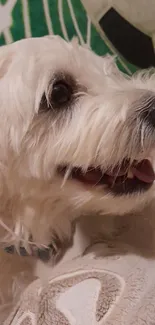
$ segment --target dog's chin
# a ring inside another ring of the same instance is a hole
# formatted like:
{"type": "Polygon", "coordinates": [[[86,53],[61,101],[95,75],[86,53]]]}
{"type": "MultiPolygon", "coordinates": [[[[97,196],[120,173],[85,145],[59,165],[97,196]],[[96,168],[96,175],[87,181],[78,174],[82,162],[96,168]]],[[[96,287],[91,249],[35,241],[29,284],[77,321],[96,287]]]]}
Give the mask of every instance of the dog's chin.
{"type": "Polygon", "coordinates": [[[107,191],[115,195],[126,195],[143,192],[147,191],[152,186],[155,179],[155,173],[152,164],[149,159],[144,159],[139,162],[135,160],[132,164],[131,164],[129,159],[124,159],[122,163],[118,165],[108,169],[104,171],[100,166],[96,167],[90,166],[85,173],[81,167],[73,167],[71,168],[67,165],[63,165],[59,166],[57,170],[59,174],[63,178],[67,173],[70,180],[76,181],[81,183],[88,188],[102,188],[107,191]]]}

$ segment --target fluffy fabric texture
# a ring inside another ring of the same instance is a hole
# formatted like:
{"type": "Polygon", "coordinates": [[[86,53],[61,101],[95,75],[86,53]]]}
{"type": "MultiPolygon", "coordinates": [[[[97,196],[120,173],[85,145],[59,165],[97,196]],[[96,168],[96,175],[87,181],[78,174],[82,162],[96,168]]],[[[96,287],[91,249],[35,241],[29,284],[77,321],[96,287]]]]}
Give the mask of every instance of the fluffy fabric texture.
{"type": "MultiPolygon", "coordinates": [[[[107,52],[110,53],[116,54],[115,50],[102,34],[102,38],[94,26],[91,22],[90,13],[92,10],[93,3],[85,1],[69,0],[56,1],[48,0],[39,1],[37,0],[0,0],[0,45],[8,44],[20,39],[32,37],[38,37],[50,34],[58,34],[66,40],[71,40],[76,34],[82,46],[86,42],[98,55],[105,55],[107,52]],[[40,24],[37,24],[39,20],[40,24]]],[[[130,74],[137,69],[137,68],[126,63],[122,58],[118,57],[118,63],[121,69],[130,74]]]]}
{"type": "Polygon", "coordinates": [[[134,214],[130,219],[126,217],[118,217],[114,221],[117,231],[103,242],[89,247],[81,257],[77,256],[88,244],[79,232],[73,248],[68,254],[68,257],[54,269],[49,271],[49,279],[46,283],[42,283],[38,280],[32,283],[24,293],[13,312],[4,323],[4,325],[57,325],[71,325],[75,324],[82,325],[94,325],[98,324],[103,325],[141,325],[145,324],[150,325],[154,324],[155,314],[155,273],[154,244],[155,224],[154,219],[150,220],[148,216],[134,219],[134,214]]]}

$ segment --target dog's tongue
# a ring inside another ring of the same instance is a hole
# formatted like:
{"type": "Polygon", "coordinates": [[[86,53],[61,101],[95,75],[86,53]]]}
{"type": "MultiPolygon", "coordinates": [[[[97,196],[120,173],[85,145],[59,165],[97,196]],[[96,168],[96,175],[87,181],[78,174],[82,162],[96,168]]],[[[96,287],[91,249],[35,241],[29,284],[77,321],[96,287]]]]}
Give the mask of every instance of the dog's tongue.
{"type": "MultiPolygon", "coordinates": [[[[131,167],[131,171],[136,178],[144,182],[145,183],[152,183],[155,179],[155,173],[151,164],[149,160],[147,159],[145,159],[131,167]]],[[[116,177],[122,176],[126,174],[128,170],[129,162],[128,160],[125,160],[121,166],[121,167],[116,166],[111,172],[106,172],[109,176],[113,177],[118,176],[116,177]]]]}
{"type": "Polygon", "coordinates": [[[144,182],[145,183],[152,183],[155,179],[155,173],[151,164],[149,160],[147,159],[145,159],[139,163],[131,168],[131,170],[134,176],[138,179],[144,182]]]}

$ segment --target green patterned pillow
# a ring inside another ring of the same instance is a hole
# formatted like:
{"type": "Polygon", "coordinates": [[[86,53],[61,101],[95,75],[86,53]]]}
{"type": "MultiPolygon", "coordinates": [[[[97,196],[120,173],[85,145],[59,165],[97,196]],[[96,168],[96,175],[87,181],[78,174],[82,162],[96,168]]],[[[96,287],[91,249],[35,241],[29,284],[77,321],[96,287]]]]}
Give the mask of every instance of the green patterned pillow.
{"type": "MultiPolygon", "coordinates": [[[[73,36],[77,35],[81,44],[86,42],[98,55],[104,55],[107,53],[114,53],[114,50],[108,47],[105,39],[103,40],[92,24],[80,0],[0,0],[0,45],[8,44],[14,41],[31,36],[36,37],[43,36],[49,34],[56,34],[60,35],[67,40],[70,40],[73,36]]],[[[129,73],[133,72],[134,68],[130,65],[118,58],[118,64],[121,69],[126,72],[129,73]]]]}

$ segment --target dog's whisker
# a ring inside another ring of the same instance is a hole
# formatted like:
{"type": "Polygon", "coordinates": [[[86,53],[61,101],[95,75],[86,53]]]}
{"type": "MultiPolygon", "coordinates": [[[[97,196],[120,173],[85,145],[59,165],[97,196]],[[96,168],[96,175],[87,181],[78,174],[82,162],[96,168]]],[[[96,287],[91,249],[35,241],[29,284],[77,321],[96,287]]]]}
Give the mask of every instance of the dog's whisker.
{"type": "Polygon", "coordinates": [[[142,150],[144,150],[144,146],[145,136],[145,127],[142,123],[140,130],[140,133],[141,137],[140,135],[141,143],[142,150]]]}
{"type": "Polygon", "coordinates": [[[99,177],[98,181],[92,186],[95,187],[99,184],[100,184],[100,182],[102,179],[104,175],[103,173],[100,178],[99,177]]]}
{"type": "Polygon", "coordinates": [[[66,182],[71,174],[72,170],[71,166],[70,165],[67,169],[63,178],[63,181],[61,185],[61,188],[63,188],[66,182]]]}
{"type": "Polygon", "coordinates": [[[83,205],[87,203],[92,199],[93,195],[92,196],[91,192],[86,192],[83,196],[79,195],[73,198],[72,201],[74,202],[75,210],[76,210],[83,206],[83,205]]]}

